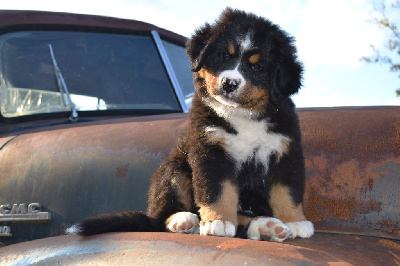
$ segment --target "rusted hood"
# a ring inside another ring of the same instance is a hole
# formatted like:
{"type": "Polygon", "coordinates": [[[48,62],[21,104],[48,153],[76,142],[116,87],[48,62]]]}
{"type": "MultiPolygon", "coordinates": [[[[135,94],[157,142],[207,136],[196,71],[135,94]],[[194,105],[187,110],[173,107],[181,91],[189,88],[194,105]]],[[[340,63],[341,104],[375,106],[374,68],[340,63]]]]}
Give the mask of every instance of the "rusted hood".
{"type": "MultiPolygon", "coordinates": [[[[39,128],[23,134],[0,138],[0,204],[27,203],[41,203],[43,210],[52,213],[52,221],[48,224],[10,224],[13,237],[0,239],[5,244],[15,243],[12,239],[23,241],[62,234],[65,228],[78,220],[97,214],[123,210],[145,210],[147,205],[147,191],[150,176],[174,146],[179,135],[187,125],[187,115],[181,114],[127,118],[39,128]]],[[[337,232],[384,237],[390,239],[400,239],[400,107],[361,107],[350,108],[298,109],[302,133],[307,177],[304,207],[307,218],[314,222],[318,232],[337,232]]]]}
{"type": "Polygon", "coordinates": [[[37,263],[41,265],[74,265],[78,264],[105,265],[221,265],[398,265],[400,261],[400,242],[391,240],[374,238],[318,233],[310,239],[292,239],[281,243],[219,237],[168,233],[110,233],[84,238],[77,236],[62,236],[32,241],[6,247],[0,249],[0,264],[24,265],[37,263]]]}

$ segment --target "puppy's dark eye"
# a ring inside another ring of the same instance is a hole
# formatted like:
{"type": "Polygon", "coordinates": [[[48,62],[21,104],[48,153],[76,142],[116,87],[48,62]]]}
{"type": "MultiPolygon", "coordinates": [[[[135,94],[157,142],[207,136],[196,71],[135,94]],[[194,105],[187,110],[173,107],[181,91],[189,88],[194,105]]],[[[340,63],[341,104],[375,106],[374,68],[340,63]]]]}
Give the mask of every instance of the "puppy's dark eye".
{"type": "Polygon", "coordinates": [[[261,65],[256,63],[257,64],[252,64],[251,67],[254,71],[261,71],[262,70],[262,66],[261,65]]]}
{"type": "Polygon", "coordinates": [[[231,56],[228,52],[224,51],[220,51],[222,52],[218,52],[220,53],[218,54],[221,59],[227,60],[231,58],[231,56]]]}

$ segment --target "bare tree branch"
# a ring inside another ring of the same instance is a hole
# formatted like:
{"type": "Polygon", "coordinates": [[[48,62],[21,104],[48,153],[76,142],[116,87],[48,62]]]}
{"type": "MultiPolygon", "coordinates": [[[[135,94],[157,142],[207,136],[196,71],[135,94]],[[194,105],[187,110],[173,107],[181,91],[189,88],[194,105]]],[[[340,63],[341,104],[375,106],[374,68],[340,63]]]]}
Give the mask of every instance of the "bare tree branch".
{"type": "MultiPolygon", "coordinates": [[[[381,16],[380,18],[373,18],[369,21],[377,25],[385,30],[389,30],[391,34],[390,38],[387,41],[385,48],[385,55],[381,55],[383,54],[371,44],[371,48],[373,51],[373,55],[368,57],[362,57],[361,60],[368,63],[379,63],[388,64],[390,71],[395,72],[400,72],[400,34],[399,25],[396,25],[396,22],[391,21],[387,15],[387,11],[396,12],[400,13],[400,0],[397,0],[388,7],[383,2],[379,12],[381,16]]],[[[400,97],[400,89],[396,89],[396,95],[400,97]]]]}

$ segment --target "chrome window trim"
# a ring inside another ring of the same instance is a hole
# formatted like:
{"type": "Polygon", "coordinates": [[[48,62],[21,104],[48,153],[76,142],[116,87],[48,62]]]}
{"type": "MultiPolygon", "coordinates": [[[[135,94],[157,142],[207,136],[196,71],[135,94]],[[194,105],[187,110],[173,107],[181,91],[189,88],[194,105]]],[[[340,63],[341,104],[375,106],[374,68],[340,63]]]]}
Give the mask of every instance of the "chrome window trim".
{"type": "Polygon", "coordinates": [[[163,45],[160,37],[157,31],[153,30],[152,29],[151,33],[154,40],[157,48],[161,57],[163,63],[165,67],[175,91],[176,95],[184,113],[188,113],[189,110],[186,104],[184,95],[183,94],[175,73],[168,57],[168,55],[163,45]]]}

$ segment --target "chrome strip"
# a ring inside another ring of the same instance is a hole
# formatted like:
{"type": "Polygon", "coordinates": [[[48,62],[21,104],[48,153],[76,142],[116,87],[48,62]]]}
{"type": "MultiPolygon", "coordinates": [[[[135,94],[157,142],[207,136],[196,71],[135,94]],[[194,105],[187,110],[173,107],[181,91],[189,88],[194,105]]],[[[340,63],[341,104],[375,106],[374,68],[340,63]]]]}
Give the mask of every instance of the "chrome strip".
{"type": "Polygon", "coordinates": [[[34,213],[14,214],[0,214],[0,222],[19,222],[38,221],[50,221],[51,219],[51,213],[47,212],[36,212],[38,213],[34,213]]]}
{"type": "Polygon", "coordinates": [[[183,96],[182,90],[177,79],[174,71],[169,59],[166,51],[163,45],[160,37],[157,31],[153,30],[152,29],[151,33],[161,57],[170,79],[173,86],[179,102],[181,106],[184,113],[187,113],[189,110],[186,104],[184,94],[183,96]]]}

